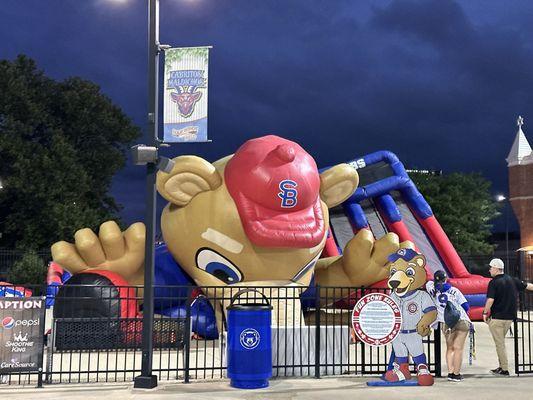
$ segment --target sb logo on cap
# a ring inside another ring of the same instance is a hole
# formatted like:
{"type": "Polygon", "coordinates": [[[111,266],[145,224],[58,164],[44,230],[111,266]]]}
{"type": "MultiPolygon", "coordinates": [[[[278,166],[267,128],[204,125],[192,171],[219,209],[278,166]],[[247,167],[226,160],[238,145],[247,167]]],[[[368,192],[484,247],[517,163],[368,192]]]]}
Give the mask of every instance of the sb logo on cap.
{"type": "Polygon", "coordinates": [[[296,188],[298,184],[294,181],[290,180],[284,180],[279,183],[279,189],[282,191],[277,194],[281,199],[281,208],[291,208],[297,205],[297,198],[298,192],[296,188]]]}

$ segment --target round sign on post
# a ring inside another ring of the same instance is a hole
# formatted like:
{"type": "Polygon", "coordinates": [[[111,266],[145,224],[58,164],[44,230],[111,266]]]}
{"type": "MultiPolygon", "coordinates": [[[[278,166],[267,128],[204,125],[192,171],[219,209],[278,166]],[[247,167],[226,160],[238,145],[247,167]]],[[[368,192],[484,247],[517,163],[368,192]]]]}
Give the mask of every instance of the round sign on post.
{"type": "Polygon", "coordinates": [[[389,296],[383,293],[372,293],[364,296],[357,302],[352,312],[352,325],[356,335],[362,342],[376,347],[383,346],[391,342],[400,332],[402,322],[401,311],[397,303],[389,296]]]}

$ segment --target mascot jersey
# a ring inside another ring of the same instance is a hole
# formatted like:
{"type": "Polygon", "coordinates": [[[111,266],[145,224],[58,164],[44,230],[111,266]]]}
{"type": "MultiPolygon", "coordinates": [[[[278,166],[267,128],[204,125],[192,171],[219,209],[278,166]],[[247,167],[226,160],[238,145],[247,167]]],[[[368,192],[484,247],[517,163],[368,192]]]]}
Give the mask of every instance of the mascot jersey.
{"type": "Polygon", "coordinates": [[[408,362],[408,357],[410,353],[416,365],[426,364],[427,360],[424,351],[422,338],[417,332],[417,325],[425,313],[435,310],[435,306],[431,297],[426,291],[416,290],[401,297],[397,296],[394,292],[390,295],[397,303],[401,307],[402,323],[400,334],[396,337],[392,343],[393,349],[395,353],[396,362],[400,364],[408,362]]]}
{"type": "Polygon", "coordinates": [[[427,292],[420,290],[416,290],[401,297],[397,296],[394,292],[390,295],[397,303],[400,306],[402,318],[402,324],[401,333],[409,333],[416,332],[416,328],[418,323],[424,314],[435,309],[435,305],[431,297],[427,292]]]}

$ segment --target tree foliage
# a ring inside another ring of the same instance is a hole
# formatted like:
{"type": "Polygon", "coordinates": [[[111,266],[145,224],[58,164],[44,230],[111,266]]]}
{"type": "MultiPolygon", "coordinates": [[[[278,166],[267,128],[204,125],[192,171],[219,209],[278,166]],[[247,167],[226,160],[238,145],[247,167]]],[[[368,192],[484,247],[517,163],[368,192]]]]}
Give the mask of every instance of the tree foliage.
{"type": "Polygon", "coordinates": [[[140,130],[132,124],[131,120],[101,92],[98,86],[88,81],[75,77],[59,82],[47,77],[36,66],[34,61],[24,56],[20,56],[14,61],[0,61],[0,176],[4,189],[0,191],[0,246],[8,247],[39,248],[46,247],[57,240],[71,237],[76,230],[82,227],[96,228],[104,220],[115,218],[120,206],[108,194],[112,177],[125,163],[125,145],[140,135],[140,130]]]}
{"type": "Polygon", "coordinates": [[[475,254],[479,255],[492,253],[494,248],[488,241],[492,227],[491,220],[498,216],[498,205],[490,192],[491,183],[479,173],[463,174],[458,173],[446,175],[409,174],[424,197],[431,206],[432,210],[458,252],[464,254],[475,254]]]}
{"type": "Polygon", "coordinates": [[[39,285],[44,284],[47,272],[47,266],[43,259],[33,250],[28,250],[21,259],[15,262],[9,271],[8,276],[8,282],[18,285],[39,285]]]}

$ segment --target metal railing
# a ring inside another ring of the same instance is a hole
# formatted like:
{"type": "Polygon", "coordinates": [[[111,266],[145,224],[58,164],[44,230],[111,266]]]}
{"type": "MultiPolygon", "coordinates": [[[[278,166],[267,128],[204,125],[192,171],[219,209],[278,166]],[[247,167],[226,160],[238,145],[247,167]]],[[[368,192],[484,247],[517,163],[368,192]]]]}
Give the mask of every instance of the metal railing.
{"type": "Polygon", "coordinates": [[[515,365],[515,373],[518,374],[533,373],[533,299],[533,293],[529,292],[525,292],[519,294],[519,302],[518,315],[514,322],[514,343],[515,365]]]}
{"type": "MultiPolygon", "coordinates": [[[[41,372],[11,374],[3,377],[6,382],[15,384],[38,383],[40,377],[45,384],[60,383],[110,382],[132,381],[141,371],[141,344],[142,320],[137,312],[142,295],[142,288],[132,287],[77,285],[65,285],[59,292],[53,309],[48,310],[47,323],[49,330],[45,347],[44,366],[41,372]]],[[[256,300],[259,291],[267,297],[273,306],[272,331],[273,377],[319,377],[329,375],[379,375],[386,371],[390,361],[391,347],[373,348],[357,340],[351,328],[351,310],[358,299],[370,292],[384,292],[384,289],[321,287],[302,298],[302,287],[250,287],[257,292],[248,292],[243,300],[256,300]]],[[[153,372],[161,380],[178,380],[186,383],[192,380],[218,379],[226,377],[226,340],[225,311],[233,296],[244,287],[208,287],[158,286],[155,290],[156,307],[154,329],[153,372]]],[[[424,342],[430,370],[440,377],[440,333],[437,329],[424,342]]],[[[44,293],[42,288],[32,288],[37,292],[44,293]]]]}

